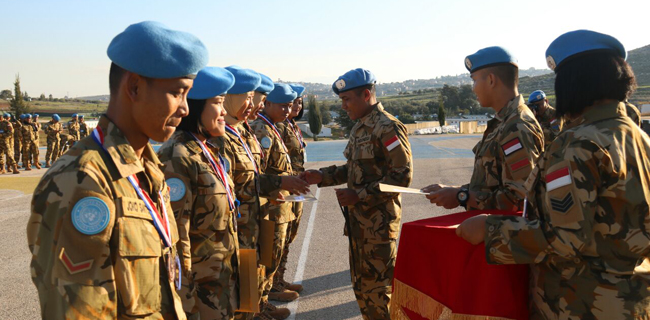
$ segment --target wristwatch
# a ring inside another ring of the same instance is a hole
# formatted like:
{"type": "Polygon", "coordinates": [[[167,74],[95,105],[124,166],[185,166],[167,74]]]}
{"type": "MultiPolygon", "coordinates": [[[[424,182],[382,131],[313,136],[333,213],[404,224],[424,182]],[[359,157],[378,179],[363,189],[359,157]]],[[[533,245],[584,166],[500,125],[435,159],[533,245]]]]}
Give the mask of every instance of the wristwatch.
{"type": "Polygon", "coordinates": [[[457,199],[460,205],[466,209],[467,208],[467,204],[469,197],[469,191],[467,188],[463,187],[462,186],[457,194],[457,199]]]}

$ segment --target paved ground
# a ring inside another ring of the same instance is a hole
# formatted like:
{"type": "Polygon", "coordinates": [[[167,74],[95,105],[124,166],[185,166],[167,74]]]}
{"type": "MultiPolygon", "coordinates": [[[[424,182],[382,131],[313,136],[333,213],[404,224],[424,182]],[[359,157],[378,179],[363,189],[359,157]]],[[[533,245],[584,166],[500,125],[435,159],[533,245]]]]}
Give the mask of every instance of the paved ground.
{"type": "MultiPolygon", "coordinates": [[[[362,319],[350,285],[348,258],[348,241],[342,234],[344,221],[336,202],[333,188],[318,189],[314,186],[311,191],[318,195],[319,201],[305,206],[298,238],[291,248],[287,279],[301,282],[306,287],[300,298],[286,306],[295,311],[290,319],[362,319]]],[[[9,189],[27,189],[38,182],[21,172],[21,175],[0,175],[0,262],[0,319],[35,319],[39,317],[39,309],[36,291],[31,282],[29,271],[30,254],[27,248],[25,229],[29,213],[30,192],[24,192],[9,189]]],[[[469,182],[473,163],[471,149],[481,137],[476,135],[445,135],[441,136],[410,136],[414,156],[414,173],[413,187],[422,187],[432,183],[460,184],[469,182]]],[[[307,168],[316,168],[342,163],[343,159],[341,154],[346,141],[328,141],[324,142],[312,142],[308,147],[308,159],[307,168]]],[[[422,195],[404,195],[403,223],[452,212],[431,205],[422,195]]],[[[27,175],[34,176],[42,174],[45,170],[34,170],[27,175]]]]}

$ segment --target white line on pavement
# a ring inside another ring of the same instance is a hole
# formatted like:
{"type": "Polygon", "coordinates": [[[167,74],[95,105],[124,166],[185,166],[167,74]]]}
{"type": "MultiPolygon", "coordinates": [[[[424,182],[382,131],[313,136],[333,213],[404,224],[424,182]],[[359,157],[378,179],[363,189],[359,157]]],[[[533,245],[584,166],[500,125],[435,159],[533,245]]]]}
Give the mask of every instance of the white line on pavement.
{"type": "MultiPolygon", "coordinates": [[[[314,227],[314,223],[317,209],[318,202],[314,202],[310,214],[306,232],[303,242],[298,264],[293,283],[300,284],[302,283],[305,268],[309,249],[310,242],[314,227]]],[[[299,298],[289,303],[288,308],[291,313],[288,320],[294,320],[296,316],[296,311],[297,311],[300,298],[299,298]]],[[[320,193],[321,189],[318,188],[315,195],[316,198],[319,198],[320,193]]]]}

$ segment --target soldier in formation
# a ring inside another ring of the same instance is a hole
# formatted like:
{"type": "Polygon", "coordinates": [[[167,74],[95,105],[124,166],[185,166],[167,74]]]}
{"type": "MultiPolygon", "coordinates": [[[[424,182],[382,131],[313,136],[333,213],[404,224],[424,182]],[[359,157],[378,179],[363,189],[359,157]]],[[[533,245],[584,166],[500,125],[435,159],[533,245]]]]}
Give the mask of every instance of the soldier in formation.
{"type": "Polygon", "coordinates": [[[40,154],[39,147],[40,131],[42,126],[39,122],[39,114],[34,114],[31,125],[32,125],[34,133],[34,140],[31,145],[30,150],[32,159],[32,163],[39,169],[41,168],[39,158],[40,154]]]}
{"type": "Polygon", "coordinates": [[[79,120],[79,138],[82,139],[89,135],[88,126],[84,119],[84,115],[80,115],[78,116],[79,120]]]}
{"type": "Polygon", "coordinates": [[[35,129],[31,122],[32,116],[29,114],[24,114],[20,116],[23,118],[23,124],[21,128],[22,152],[22,164],[26,171],[32,171],[32,164],[38,169],[42,169],[38,162],[32,163],[33,157],[32,156],[34,151],[36,135],[35,129]]]}
{"type": "Polygon", "coordinates": [[[78,120],[78,114],[73,114],[70,121],[68,121],[67,125],[69,137],[69,141],[71,147],[74,143],[80,139],[80,124],[78,120]]]}
{"type": "Polygon", "coordinates": [[[549,103],[543,90],[536,90],[530,94],[527,104],[535,116],[544,133],[544,145],[548,147],[561,130],[562,122],[562,118],[557,118],[555,109],[549,103]]]}
{"type": "Polygon", "coordinates": [[[22,131],[21,129],[23,125],[23,115],[21,115],[17,120],[14,116],[14,122],[12,123],[14,131],[13,137],[14,155],[14,159],[16,163],[20,163],[20,156],[22,149],[22,131]]]}
{"type": "Polygon", "coordinates": [[[13,146],[12,139],[14,130],[11,121],[10,123],[11,116],[9,113],[5,113],[2,120],[0,122],[0,174],[4,174],[6,172],[12,172],[15,174],[19,173],[16,162],[14,159],[13,150],[13,146]],[[5,168],[5,158],[6,160],[6,171],[5,168]]]}
{"type": "Polygon", "coordinates": [[[47,142],[47,149],[45,159],[45,167],[47,168],[58,159],[59,155],[60,142],[61,140],[60,135],[62,131],[62,125],[60,122],[60,116],[57,114],[53,114],[51,119],[46,125],[45,130],[44,130],[47,136],[46,140],[47,142]]]}

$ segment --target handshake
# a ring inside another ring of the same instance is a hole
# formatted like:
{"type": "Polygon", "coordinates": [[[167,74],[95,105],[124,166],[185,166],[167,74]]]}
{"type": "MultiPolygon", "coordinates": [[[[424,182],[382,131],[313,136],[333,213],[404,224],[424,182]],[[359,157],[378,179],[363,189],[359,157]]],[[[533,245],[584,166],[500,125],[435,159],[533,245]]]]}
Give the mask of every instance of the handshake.
{"type": "MultiPolygon", "coordinates": [[[[322,183],[323,177],[323,173],[318,170],[308,170],[296,176],[282,176],[282,181],[281,188],[295,194],[306,194],[309,190],[310,185],[322,183]]],[[[360,199],[357,193],[354,189],[345,188],[341,189],[335,189],[337,198],[341,206],[349,206],[354,205],[360,201],[360,199]]]]}

